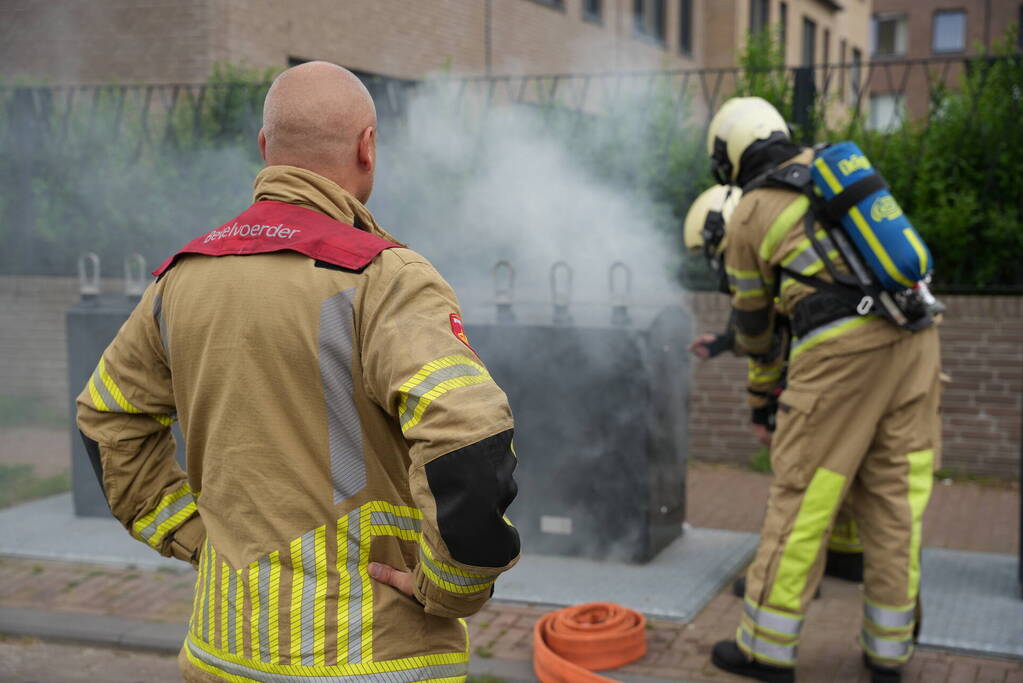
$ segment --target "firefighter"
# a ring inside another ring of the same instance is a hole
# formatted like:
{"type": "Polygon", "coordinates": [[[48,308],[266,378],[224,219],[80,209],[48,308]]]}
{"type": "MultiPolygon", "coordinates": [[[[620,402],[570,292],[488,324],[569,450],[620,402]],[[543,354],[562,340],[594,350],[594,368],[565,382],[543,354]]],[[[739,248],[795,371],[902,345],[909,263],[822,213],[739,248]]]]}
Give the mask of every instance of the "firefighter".
{"type": "MultiPolygon", "coordinates": [[[[730,294],[731,286],[725,273],[724,254],[727,243],[727,222],[742,196],[742,190],[735,186],[718,184],[701,193],[690,207],[684,222],[684,244],[690,252],[703,254],[712,273],[718,274],[719,290],[730,294]]],[[[747,386],[748,398],[751,409],[751,425],[757,439],[763,445],[770,446],[776,422],[777,398],[786,384],[786,366],[789,331],[786,325],[777,325],[772,358],[748,357],[747,386]]],[[[828,576],[859,583],[863,576],[863,556],[855,522],[851,515],[851,500],[847,497],[838,513],[834,528],[829,536],[824,573],[828,576]]],[[[688,348],[697,357],[707,360],[727,351],[742,355],[742,349],[736,346],[732,316],[725,332],[718,334],[702,334],[688,348]]],[[[733,583],[733,592],[738,597],[745,597],[746,576],[741,576],[733,583]]]]}
{"type": "Polygon", "coordinates": [[[465,336],[454,291],[423,257],[399,244],[379,226],[364,205],[372,190],[376,159],[374,103],[361,82],[350,71],[315,61],[287,70],[274,81],[266,97],[259,147],[267,166],[255,178],[253,206],[195,240],[162,265],[142,300],[106,351],[78,402],[78,423],[112,512],[136,538],[199,569],[193,611],[179,660],[185,681],[377,681],[464,680],[469,656],[465,621],[490,598],[497,576],[514,565],[519,555],[519,536],[503,513],[516,494],[509,404],[465,336]],[[186,444],[187,471],[178,468],[170,425],[178,419],[186,444]]]}
{"type": "Polygon", "coordinates": [[[808,198],[792,190],[759,186],[757,182],[769,170],[795,163],[810,164],[815,152],[792,143],[783,117],[760,98],[736,98],[725,103],[710,123],[707,148],[720,181],[738,184],[745,192],[730,219],[725,265],[731,283],[736,345],[755,358],[766,358],[781,314],[790,318],[793,332],[786,388],[781,395],[772,451],[773,479],[758,551],[748,572],[744,610],[735,641],[722,641],[713,647],[712,662],[725,671],[764,681],[792,681],[802,620],[823,571],[825,542],[842,502],[850,492],[864,553],[864,613],[860,640],[873,681],[899,681],[903,664],[911,657],[919,587],[921,522],[929,497],[939,444],[939,343],[935,325],[913,333],[869,312],[864,315],[830,295],[826,284],[815,288],[783,273],[782,269],[827,282],[832,280],[805,231],[821,229],[813,220],[806,229],[808,198]]]}

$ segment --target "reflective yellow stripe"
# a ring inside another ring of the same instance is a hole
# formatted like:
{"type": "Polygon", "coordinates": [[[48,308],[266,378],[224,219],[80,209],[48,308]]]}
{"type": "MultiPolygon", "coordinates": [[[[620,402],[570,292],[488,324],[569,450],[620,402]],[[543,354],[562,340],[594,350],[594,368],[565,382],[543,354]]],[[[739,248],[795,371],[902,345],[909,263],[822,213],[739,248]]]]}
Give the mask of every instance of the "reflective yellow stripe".
{"type": "Polygon", "coordinates": [[[95,378],[91,378],[87,385],[91,398],[95,407],[102,412],[112,412],[100,395],[95,385],[95,378]]]}
{"type": "Polygon", "coordinates": [[[908,488],[908,500],[911,513],[912,525],[909,554],[907,600],[915,600],[918,594],[920,573],[920,550],[922,534],[922,520],[931,492],[933,481],[933,450],[928,449],[907,454],[909,465],[908,488]]]}
{"type": "Polygon", "coordinates": [[[142,413],[142,411],[129,402],[124,396],[117,385],[106,371],[105,366],[105,359],[101,356],[98,366],[99,373],[102,381],[111,395],[122,410],[127,413],[142,413]]]}
{"type": "Polygon", "coordinates": [[[351,592],[349,586],[350,580],[348,568],[348,516],[344,515],[337,520],[337,549],[336,566],[339,575],[338,598],[337,631],[337,650],[339,662],[346,656],[348,639],[348,602],[351,592]]]}
{"type": "Polygon", "coordinates": [[[205,571],[207,551],[204,543],[204,546],[199,563],[195,586],[194,585],[193,608],[189,626],[189,631],[198,637],[201,633],[201,623],[202,617],[201,613],[202,597],[205,591],[206,569],[205,571]]]}
{"type": "Polygon", "coordinates": [[[782,370],[781,366],[763,366],[752,359],[748,359],[748,382],[752,384],[762,384],[773,383],[781,378],[782,370]]]}
{"type": "Polygon", "coordinates": [[[452,389],[480,384],[492,381],[491,377],[485,368],[475,360],[463,355],[453,355],[427,363],[399,388],[400,401],[397,411],[402,430],[406,432],[416,426],[432,401],[452,389]]]}
{"type": "Polygon", "coordinates": [[[327,575],[326,541],[325,542],[326,527],[319,527],[316,532],[314,539],[316,564],[315,569],[317,581],[314,599],[314,657],[315,665],[322,667],[325,663],[326,635],[325,630],[327,575]]]}
{"type": "Polygon", "coordinates": [[[292,579],[291,590],[291,600],[289,617],[290,631],[290,660],[292,665],[301,665],[301,627],[302,599],[304,576],[304,569],[302,563],[302,537],[292,540],[290,547],[290,555],[292,579]]]}
{"type": "Polygon", "coordinates": [[[787,540],[776,574],[768,603],[797,613],[801,607],[801,596],[804,592],[807,576],[819,553],[825,532],[840,501],[845,481],[844,476],[823,468],[818,468],[804,494],[796,520],[787,540]]]}
{"type": "Polygon", "coordinates": [[[857,207],[853,206],[849,211],[849,215],[867,242],[874,254],[890,277],[897,282],[906,287],[912,287],[914,283],[906,278],[895,266],[890,257],[857,207]]]}
{"type": "Polygon", "coordinates": [[[861,326],[878,319],[878,315],[868,315],[866,316],[854,316],[840,319],[816,329],[805,336],[796,340],[792,347],[790,360],[793,360],[803,353],[828,340],[832,339],[861,326]]]}
{"type": "Polygon", "coordinates": [[[928,268],[928,260],[927,251],[912,227],[904,229],[903,233],[907,240],[911,245],[918,256],[918,262],[920,266],[920,277],[926,275],[928,268]]]}
{"type": "Polygon", "coordinates": [[[229,580],[230,568],[225,562],[221,562],[219,569],[220,596],[219,611],[219,640],[220,648],[226,651],[228,648],[228,624],[229,598],[229,580]]]}
{"type": "Polygon", "coordinates": [[[371,511],[367,506],[361,510],[360,519],[361,529],[359,549],[359,574],[362,584],[362,630],[361,634],[362,644],[362,662],[373,662],[372,632],[373,626],[373,591],[370,577],[368,573],[369,553],[372,539],[371,528],[371,511]]]}
{"type": "Polygon", "coordinates": [[[215,629],[217,574],[217,569],[218,565],[217,554],[214,547],[210,544],[209,549],[209,558],[206,593],[205,597],[206,601],[204,608],[205,621],[204,622],[204,640],[212,643],[215,638],[215,629]]]}
{"type": "Polygon", "coordinates": [[[269,613],[269,647],[272,663],[280,663],[281,657],[279,638],[279,603],[280,581],[280,556],[279,551],[274,551],[270,556],[269,613]]]}
{"type": "Polygon", "coordinates": [[[163,497],[154,509],[134,523],[132,529],[134,536],[158,550],[163,540],[168,533],[190,517],[197,509],[194,496],[187,480],[178,489],[163,497]]]}
{"type": "MultiPolygon", "coordinates": [[[[116,412],[130,414],[143,414],[143,411],[139,409],[128,401],[112,378],[107,372],[105,366],[105,360],[102,356],[87,385],[90,396],[96,408],[102,412],[116,412]]],[[[165,426],[169,426],[174,423],[174,418],[168,415],[156,414],[148,414],[148,416],[165,426]]]]}
{"type": "Polygon", "coordinates": [[[800,195],[783,210],[770,226],[759,247],[759,255],[765,261],[770,261],[774,255],[778,247],[790,229],[795,225],[796,221],[803,217],[809,208],[809,200],[806,196],[800,195]]]}

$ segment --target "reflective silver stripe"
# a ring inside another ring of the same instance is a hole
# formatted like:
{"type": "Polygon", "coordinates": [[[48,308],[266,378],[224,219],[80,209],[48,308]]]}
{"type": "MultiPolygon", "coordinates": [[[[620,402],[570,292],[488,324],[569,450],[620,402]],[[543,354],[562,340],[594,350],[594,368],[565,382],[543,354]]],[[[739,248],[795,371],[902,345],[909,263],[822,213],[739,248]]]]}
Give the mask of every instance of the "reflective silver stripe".
{"type": "Polygon", "coordinates": [[[771,662],[783,665],[795,665],[797,646],[794,644],[786,646],[761,638],[756,638],[745,628],[740,628],[738,634],[739,642],[755,655],[760,655],[771,662]]]}
{"type": "MultiPolygon", "coordinates": [[[[810,275],[819,270],[823,267],[823,263],[812,243],[800,251],[796,253],[795,257],[789,257],[782,261],[786,268],[800,273],[806,275],[810,275]]],[[[829,237],[825,236],[819,241],[826,254],[836,250],[829,237]]]]}
{"type": "Polygon", "coordinates": [[[306,666],[314,666],[314,621],[315,595],[317,586],[315,544],[316,529],[304,535],[301,540],[301,566],[293,569],[304,574],[300,613],[301,643],[301,654],[302,664],[306,666]]]}
{"type": "Polygon", "coordinates": [[[394,526],[400,529],[404,530],[417,532],[421,531],[421,520],[408,517],[400,516],[390,512],[380,511],[375,511],[371,513],[371,524],[375,526],[394,526]]]}
{"type": "Polygon", "coordinates": [[[869,655],[876,658],[900,661],[907,659],[912,651],[912,634],[907,634],[904,639],[894,640],[876,637],[865,630],[861,634],[861,643],[869,655]]]}
{"type": "MultiPolygon", "coordinates": [[[[427,666],[386,672],[348,675],[329,674],[325,675],[312,675],[271,673],[252,668],[220,658],[204,650],[189,637],[185,644],[190,654],[206,664],[217,668],[226,673],[266,683],[409,683],[440,678],[462,677],[468,675],[468,662],[427,666]]],[[[387,662],[378,662],[382,665],[387,662]]]]}
{"type": "Polygon", "coordinates": [[[353,351],[353,298],[356,290],[352,288],[330,297],[321,303],[318,348],[319,364],[326,408],[332,483],[334,491],[334,503],[337,504],[361,491],[367,485],[361,423],[355,404],[352,373],[353,351]]]}
{"type": "Polygon", "coordinates": [[[811,341],[816,337],[830,330],[853,320],[859,319],[863,316],[849,316],[840,318],[814,329],[804,337],[798,338],[792,348],[792,352],[796,351],[805,344],[811,341]]]}
{"type": "Polygon", "coordinates": [[[792,617],[786,616],[760,608],[744,599],[744,609],[745,613],[755,625],[772,631],[791,636],[799,636],[803,619],[799,617],[792,617]]]}
{"type": "Polygon", "coordinates": [[[491,585],[496,581],[496,577],[466,577],[451,573],[442,569],[429,559],[421,549],[420,554],[420,560],[434,573],[445,581],[459,586],[470,587],[478,587],[482,590],[491,585]]]}
{"type": "Polygon", "coordinates": [[[127,413],[121,406],[111,393],[101,377],[99,365],[97,365],[92,376],[91,380],[96,389],[103,401],[107,405],[108,412],[127,413]]]}
{"type": "Polygon", "coordinates": [[[170,519],[190,505],[195,505],[195,498],[191,493],[187,493],[179,498],[159,512],[151,523],[144,528],[139,532],[139,536],[144,540],[148,542],[151,537],[155,534],[162,523],[170,519]]]}
{"type": "Polygon", "coordinates": [[[162,308],[162,295],[154,295],[153,302],[153,314],[160,333],[161,340],[165,354],[169,360],[169,346],[162,308]]]}
{"type": "Polygon", "coordinates": [[[347,570],[349,579],[348,612],[348,655],[346,661],[351,664],[358,664],[362,662],[362,611],[363,589],[359,566],[361,538],[361,510],[357,509],[348,514],[347,537],[348,541],[347,554],[347,570]]]}
{"type": "Polygon", "coordinates": [[[223,607],[226,609],[228,617],[228,652],[234,653],[238,653],[240,644],[236,639],[236,620],[242,617],[237,612],[235,602],[237,597],[238,585],[238,577],[236,573],[232,571],[228,575],[228,593],[227,604],[223,607]]]}
{"type": "Polygon", "coordinates": [[[764,283],[760,277],[742,277],[727,273],[729,283],[732,288],[739,292],[744,292],[755,291],[764,289],[764,283]]]}
{"type": "Polygon", "coordinates": [[[408,390],[405,410],[400,417],[400,423],[403,427],[412,420],[416,409],[422,397],[444,381],[465,377],[479,376],[485,374],[475,367],[464,363],[436,369],[428,375],[416,386],[408,390]]]}
{"type": "Polygon", "coordinates": [[[907,628],[913,625],[915,620],[914,608],[910,607],[902,610],[894,610],[880,607],[868,601],[864,601],[864,616],[871,622],[884,629],[900,629],[907,628]]]}
{"type": "MultiPolygon", "coordinates": [[[[258,560],[258,592],[259,598],[258,649],[260,662],[269,663],[271,659],[269,649],[269,622],[270,618],[269,607],[270,596],[269,592],[271,561],[267,555],[258,560]]],[[[253,652],[257,651],[256,644],[253,644],[253,652]]]]}

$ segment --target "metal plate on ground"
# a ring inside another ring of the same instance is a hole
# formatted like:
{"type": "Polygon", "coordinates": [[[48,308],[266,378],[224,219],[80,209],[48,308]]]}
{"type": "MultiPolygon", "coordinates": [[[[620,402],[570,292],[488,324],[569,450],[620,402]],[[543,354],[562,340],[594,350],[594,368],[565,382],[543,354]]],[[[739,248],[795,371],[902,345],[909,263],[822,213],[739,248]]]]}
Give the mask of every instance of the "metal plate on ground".
{"type": "Polygon", "coordinates": [[[546,605],[564,606],[596,601],[612,601],[654,617],[690,622],[703,608],[749,561],[759,538],[750,533],[687,527],[684,533],[647,564],[631,564],[572,557],[524,555],[517,566],[497,581],[495,597],[501,600],[546,605]]]}
{"type": "Polygon", "coordinates": [[[178,560],[164,557],[145,544],[132,538],[127,530],[113,517],[76,517],[73,513],[72,493],[66,493],[26,503],[0,511],[0,555],[40,559],[101,564],[121,567],[158,568],[172,568],[191,571],[189,565],[178,560]]]}
{"type": "Polygon", "coordinates": [[[938,549],[923,550],[922,569],[923,624],[919,640],[919,645],[990,655],[1023,658],[1023,607],[1017,573],[1019,560],[1016,556],[938,549]]]}

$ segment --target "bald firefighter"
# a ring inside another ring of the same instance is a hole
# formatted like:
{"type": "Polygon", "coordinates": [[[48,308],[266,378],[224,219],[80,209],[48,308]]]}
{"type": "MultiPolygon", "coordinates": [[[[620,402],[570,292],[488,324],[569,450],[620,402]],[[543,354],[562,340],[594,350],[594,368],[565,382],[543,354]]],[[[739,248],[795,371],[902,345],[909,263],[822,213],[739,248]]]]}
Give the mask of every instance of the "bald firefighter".
{"type": "MultiPolygon", "coordinates": [[[[719,184],[711,187],[699,195],[688,210],[684,223],[684,244],[690,252],[703,254],[721,292],[731,294],[738,284],[736,278],[727,276],[724,262],[728,239],[727,222],[741,199],[742,189],[732,185],[719,184]]],[[[755,436],[762,445],[770,446],[775,428],[779,395],[785,387],[790,332],[787,319],[779,316],[770,353],[747,357],[747,392],[751,413],[751,423],[755,436]]],[[[863,576],[863,556],[855,522],[851,515],[851,499],[847,497],[839,511],[828,541],[824,574],[847,581],[860,582],[863,576]]],[[[743,356],[744,350],[736,344],[733,312],[726,330],[719,334],[705,333],[691,343],[689,350],[698,357],[706,361],[726,351],[743,356]]],[[[746,578],[742,575],[733,583],[733,591],[737,597],[745,597],[746,578]]]]}
{"type": "MultiPolygon", "coordinates": [[[[848,239],[818,221],[813,193],[790,189],[805,186],[816,151],[792,144],[784,119],[760,98],[736,98],[725,103],[709,127],[708,148],[719,181],[737,184],[745,191],[729,222],[725,267],[731,284],[736,344],[753,358],[768,358],[780,315],[789,317],[793,331],[786,388],[781,394],[772,451],[773,480],[759,547],[747,576],[744,613],[734,641],[722,641],[713,647],[712,662],[725,671],[764,681],[793,682],[802,620],[823,572],[826,542],[842,502],[850,492],[864,552],[864,607],[860,643],[873,681],[899,681],[902,665],[912,655],[919,589],[921,522],[929,497],[939,444],[939,350],[937,330],[929,313],[918,315],[917,289],[898,293],[906,305],[902,316],[879,306],[894,300],[892,295],[867,296],[847,283],[851,278],[848,261],[864,266],[849,249],[840,248],[848,239]]],[[[875,177],[851,192],[845,210],[881,186],[875,177]]],[[[870,167],[864,159],[848,163],[850,174],[870,167]]],[[[922,276],[926,254],[922,246],[918,250],[922,276]]]]}
{"type": "Polygon", "coordinates": [[[136,538],[199,569],[192,615],[179,660],[185,681],[463,681],[470,657],[465,623],[490,597],[497,577],[516,563],[519,537],[503,513],[516,495],[511,414],[506,399],[464,334],[456,295],[429,263],[382,230],[364,205],[372,190],[376,157],[374,104],[357,77],[332,63],[313,62],[290,69],[276,79],[267,94],[258,145],[267,167],[255,177],[254,204],[242,214],[197,238],[162,265],[133,314],[104,353],[78,404],[78,423],[112,512],[136,538]],[[170,424],[179,419],[186,443],[187,473],[178,468],[170,424]]]}

